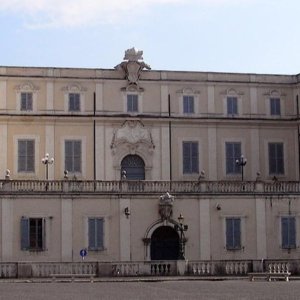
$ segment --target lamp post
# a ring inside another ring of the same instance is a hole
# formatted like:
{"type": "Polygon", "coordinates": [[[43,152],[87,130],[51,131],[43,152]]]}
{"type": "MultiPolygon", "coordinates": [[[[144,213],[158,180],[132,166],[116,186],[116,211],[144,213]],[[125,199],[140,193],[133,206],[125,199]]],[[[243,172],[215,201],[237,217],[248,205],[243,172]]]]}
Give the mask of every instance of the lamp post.
{"type": "Polygon", "coordinates": [[[42,160],[42,162],[46,167],[46,180],[48,180],[48,165],[53,164],[54,162],[54,158],[50,158],[49,160],[49,153],[46,153],[44,158],[42,158],[41,162],[42,160]]]}
{"type": "Polygon", "coordinates": [[[236,164],[241,167],[242,175],[242,182],[244,178],[244,168],[247,162],[247,160],[242,154],[239,160],[238,158],[236,161],[236,164]]]}
{"type": "Polygon", "coordinates": [[[180,260],[184,260],[185,258],[185,239],[184,232],[188,230],[188,225],[183,224],[184,218],[182,214],[180,214],[178,218],[179,223],[175,224],[174,229],[179,232],[180,236],[179,245],[179,258],[180,260]]]}

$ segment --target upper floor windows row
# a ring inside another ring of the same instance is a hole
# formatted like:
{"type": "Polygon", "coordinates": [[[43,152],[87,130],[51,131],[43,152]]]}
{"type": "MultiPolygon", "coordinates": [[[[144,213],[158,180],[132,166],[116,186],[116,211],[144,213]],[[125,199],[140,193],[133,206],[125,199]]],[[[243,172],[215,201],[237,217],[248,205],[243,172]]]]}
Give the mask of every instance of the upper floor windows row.
{"type": "MultiPolygon", "coordinates": [[[[33,137],[34,138],[22,139],[24,138],[17,139],[17,172],[23,174],[35,174],[37,166],[39,159],[37,156],[37,149],[38,139],[33,137]]],[[[84,144],[82,139],[65,139],[62,146],[63,160],[63,169],[71,173],[72,174],[80,176],[83,175],[84,168],[83,165],[83,158],[85,149],[84,144]]]]}
{"type": "MultiPolygon", "coordinates": [[[[269,176],[275,176],[273,175],[281,176],[285,175],[284,143],[280,142],[270,142],[267,144],[268,172],[269,176]]],[[[199,141],[182,141],[182,172],[184,175],[191,174],[199,174],[199,141]]],[[[226,176],[237,175],[242,174],[242,167],[240,163],[242,155],[242,146],[241,142],[225,142],[225,172],[226,176]]]]}
{"type": "MultiPolygon", "coordinates": [[[[255,115],[277,117],[284,116],[289,109],[289,104],[292,110],[295,105],[291,105],[285,100],[286,94],[276,91],[269,92],[259,96],[264,98],[258,99],[259,95],[252,93],[251,100],[242,92],[237,91],[233,89],[229,89],[224,92],[220,92],[217,94],[215,90],[208,89],[207,96],[205,93],[201,94],[200,91],[189,89],[184,89],[176,93],[179,103],[171,94],[171,113],[182,115],[194,116],[210,114],[215,114],[227,117],[244,117],[248,115],[255,115]],[[263,100],[263,105],[260,100],[263,100]]],[[[93,98],[91,94],[87,95],[87,89],[77,84],[72,84],[61,89],[64,95],[64,101],[57,102],[57,93],[51,85],[47,86],[46,102],[44,110],[52,110],[75,113],[82,113],[86,111],[85,102],[87,96],[90,107],[88,110],[93,111],[93,98]],[[60,106],[63,102],[63,107],[60,106]]],[[[40,99],[40,89],[32,84],[27,83],[19,86],[16,89],[17,100],[16,109],[21,112],[37,112],[40,99]]],[[[109,107],[108,111],[113,111],[126,112],[132,114],[139,113],[143,113],[143,104],[144,92],[141,88],[140,90],[129,90],[121,91],[119,108],[109,107]],[[124,103],[122,108],[122,98],[124,103]]],[[[111,100],[109,99],[103,99],[102,88],[96,90],[96,109],[103,109],[103,102],[111,100]]],[[[167,101],[167,94],[165,93],[161,101],[167,101]]],[[[159,110],[162,106],[166,109],[167,104],[160,105],[159,110]]],[[[294,112],[288,112],[290,116],[294,112]]]]}

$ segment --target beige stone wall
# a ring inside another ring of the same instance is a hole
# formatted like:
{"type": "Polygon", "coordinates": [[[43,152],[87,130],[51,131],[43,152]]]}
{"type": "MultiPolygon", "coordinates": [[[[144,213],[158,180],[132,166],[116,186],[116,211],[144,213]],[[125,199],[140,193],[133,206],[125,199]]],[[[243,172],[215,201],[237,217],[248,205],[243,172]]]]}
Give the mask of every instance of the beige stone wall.
{"type": "MultiPolygon", "coordinates": [[[[161,226],[174,226],[167,222],[159,222],[160,218],[158,211],[159,197],[148,195],[131,197],[97,196],[72,196],[65,195],[61,197],[53,196],[44,197],[34,196],[23,196],[2,198],[0,210],[1,214],[1,261],[81,261],[80,250],[88,247],[88,238],[87,217],[104,217],[104,251],[89,251],[86,261],[113,261],[124,260],[141,261],[150,259],[150,247],[145,246],[143,238],[151,236],[155,229],[161,226]],[[46,251],[33,252],[20,250],[20,221],[22,217],[45,218],[46,222],[46,251]],[[124,215],[124,207],[129,207],[131,213],[128,218],[124,215]]],[[[262,205],[252,196],[219,196],[213,197],[177,196],[174,203],[172,219],[176,221],[180,213],[185,217],[184,222],[189,228],[185,235],[187,239],[186,246],[186,257],[190,260],[210,259],[215,260],[280,259],[297,258],[299,254],[298,247],[289,251],[281,248],[281,216],[294,215],[297,220],[297,245],[299,245],[299,226],[298,217],[300,210],[298,197],[285,196],[281,197],[265,197],[260,200],[262,205]],[[241,217],[241,228],[242,250],[226,250],[226,238],[225,221],[227,217],[241,217]]]]}

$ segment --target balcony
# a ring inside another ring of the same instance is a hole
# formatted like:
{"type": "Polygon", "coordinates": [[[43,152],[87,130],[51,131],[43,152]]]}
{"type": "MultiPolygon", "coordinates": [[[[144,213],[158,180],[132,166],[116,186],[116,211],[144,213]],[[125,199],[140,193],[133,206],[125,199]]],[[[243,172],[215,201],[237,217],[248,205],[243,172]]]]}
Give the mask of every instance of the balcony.
{"type": "Polygon", "coordinates": [[[243,195],[256,194],[300,194],[300,182],[296,181],[263,182],[259,181],[255,182],[239,181],[125,181],[91,181],[69,180],[0,180],[0,194],[31,194],[48,193],[53,194],[57,193],[88,194],[92,193],[103,194],[156,194],[160,195],[168,191],[169,192],[176,195],[185,194],[205,195],[232,194],[239,194],[243,195]]]}

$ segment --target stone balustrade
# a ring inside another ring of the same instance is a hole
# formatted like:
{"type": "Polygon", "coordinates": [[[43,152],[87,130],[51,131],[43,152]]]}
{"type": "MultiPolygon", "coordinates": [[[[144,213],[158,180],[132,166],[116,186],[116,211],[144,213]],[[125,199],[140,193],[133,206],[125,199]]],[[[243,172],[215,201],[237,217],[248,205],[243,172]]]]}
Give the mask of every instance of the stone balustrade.
{"type": "Polygon", "coordinates": [[[254,193],[275,194],[293,193],[296,194],[300,193],[300,183],[286,181],[270,183],[271,182],[252,182],[230,181],[128,181],[101,181],[57,180],[0,180],[0,193],[5,193],[9,194],[16,193],[93,193],[114,193],[119,194],[121,193],[128,194],[132,193],[137,194],[145,194],[150,193],[161,194],[168,191],[175,194],[224,194],[250,194],[254,193]]]}
{"type": "MultiPolygon", "coordinates": [[[[139,276],[175,276],[179,274],[178,263],[183,261],[151,261],[129,262],[98,262],[20,262],[12,263],[0,262],[0,278],[51,278],[53,274],[60,275],[94,275],[97,277],[116,277],[139,276]]],[[[300,275],[300,264],[299,260],[288,260],[284,261],[278,260],[264,260],[265,267],[262,269],[262,262],[258,260],[243,260],[219,261],[186,261],[186,268],[184,274],[192,276],[246,276],[250,272],[261,272],[265,271],[276,274],[281,273],[290,272],[294,275],[300,275]]]]}

